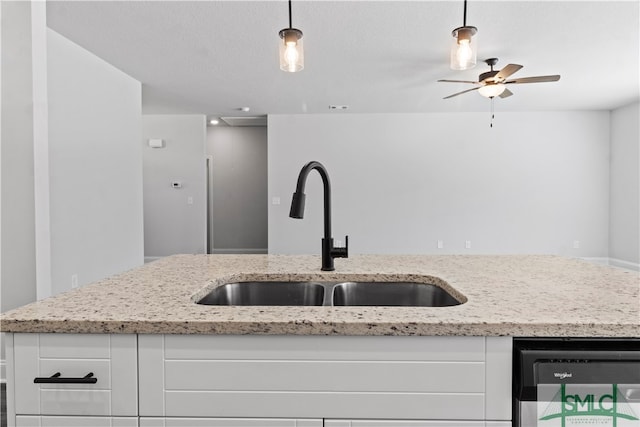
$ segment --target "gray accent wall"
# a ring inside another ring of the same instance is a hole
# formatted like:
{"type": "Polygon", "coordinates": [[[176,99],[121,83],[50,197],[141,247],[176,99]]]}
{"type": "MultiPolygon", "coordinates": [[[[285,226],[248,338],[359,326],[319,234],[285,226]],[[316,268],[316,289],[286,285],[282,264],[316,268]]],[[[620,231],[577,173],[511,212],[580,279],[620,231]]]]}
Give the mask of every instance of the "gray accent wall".
{"type": "Polygon", "coordinates": [[[612,264],[638,269],[640,265],[640,140],[639,118],[640,114],[640,104],[636,103],[611,111],[611,163],[610,224],[610,255],[612,264]]]}
{"type": "Polygon", "coordinates": [[[269,252],[274,254],[319,253],[322,234],[322,189],[320,177],[314,172],[308,178],[305,218],[297,221],[287,216],[299,169],[310,160],[321,161],[329,171],[333,190],[333,238],[342,240],[349,234],[351,253],[414,254],[500,254],[545,253],[581,257],[608,257],[609,234],[609,111],[511,113],[498,111],[492,129],[488,113],[269,115],[269,197],[281,197],[281,205],[269,205],[269,252]],[[444,247],[436,247],[439,239],[444,247]]]}
{"type": "Polygon", "coordinates": [[[212,193],[213,253],[266,253],[268,244],[267,219],[267,127],[209,127],[207,151],[212,158],[212,193]]]}
{"type": "Polygon", "coordinates": [[[136,144],[142,149],[144,161],[143,171],[144,179],[144,252],[147,259],[182,253],[205,253],[206,231],[205,151],[206,131],[206,119],[204,115],[143,115],[143,138],[136,144]],[[163,148],[151,148],[148,143],[149,139],[163,139],[163,148]],[[178,183],[179,187],[173,187],[173,183],[178,183]]]}

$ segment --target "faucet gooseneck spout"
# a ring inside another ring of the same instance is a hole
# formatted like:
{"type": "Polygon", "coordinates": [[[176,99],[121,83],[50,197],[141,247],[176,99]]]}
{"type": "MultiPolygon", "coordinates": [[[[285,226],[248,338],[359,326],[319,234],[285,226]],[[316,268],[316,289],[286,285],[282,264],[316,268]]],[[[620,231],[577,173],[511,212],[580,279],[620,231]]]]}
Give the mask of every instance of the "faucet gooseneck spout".
{"type": "Polygon", "coordinates": [[[334,247],[331,232],[331,188],[328,174],[324,166],[320,163],[316,161],[311,161],[304,166],[301,170],[298,177],[296,190],[293,194],[289,217],[293,218],[302,219],[304,215],[305,199],[304,189],[308,175],[313,169],[317,170],[321,177],[323,182],[324,196],[324,236],[322,240],[322,271],[331,271],[335,270],[333,258],[348,258],[348,236],[346,236],[346,247],[334,247]]]}

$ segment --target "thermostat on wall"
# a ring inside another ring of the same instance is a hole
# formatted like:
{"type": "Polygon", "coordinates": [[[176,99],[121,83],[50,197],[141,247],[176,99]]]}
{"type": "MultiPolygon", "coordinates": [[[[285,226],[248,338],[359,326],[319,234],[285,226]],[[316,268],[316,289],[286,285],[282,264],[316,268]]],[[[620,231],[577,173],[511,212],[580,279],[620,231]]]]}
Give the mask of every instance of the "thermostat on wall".
{"type": "Polygon", "coordinates": [[[171,185],[172,187],[177,189],[178,188],[182,188],[182,183],[179,181],[172,181],[171,185]]]}

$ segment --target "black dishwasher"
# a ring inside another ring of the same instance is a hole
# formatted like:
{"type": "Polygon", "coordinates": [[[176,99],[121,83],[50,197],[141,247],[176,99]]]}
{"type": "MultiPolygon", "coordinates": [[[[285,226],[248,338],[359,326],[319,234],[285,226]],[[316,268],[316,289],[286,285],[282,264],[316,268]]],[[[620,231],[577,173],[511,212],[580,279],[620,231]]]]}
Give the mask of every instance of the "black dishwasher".
{"type": "Polygon", "coordinates": [[[640,427],[640,338],[609,339],[557,338],[514,338],[513,381],[513,427],[570,427],[587,426],[640,427]]]}

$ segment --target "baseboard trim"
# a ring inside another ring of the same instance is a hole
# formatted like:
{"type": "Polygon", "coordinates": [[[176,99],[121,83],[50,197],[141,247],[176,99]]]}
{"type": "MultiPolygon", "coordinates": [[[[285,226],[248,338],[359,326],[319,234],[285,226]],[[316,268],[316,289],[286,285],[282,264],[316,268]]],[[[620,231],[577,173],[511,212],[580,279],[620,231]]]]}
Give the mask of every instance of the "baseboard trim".
{"type": "Polygon", "coordinates": [[[586,260],[584,261],[600,264],[606,265],[610,265],[610,259],[607,257],[581,257],[581,259],[586,260]]]}
{"type": "Polygon", "coordinates": [[[268,254],[268,248],[214,248],[212,253],[215,254],[268,254]]]}
{"type": "Polygon", "coordinates": [[[640,264],[622,260],[608,257],[581,257],[582,260],[593,263],[612,266],[629,270],[634,271],[640,271],[640,264]]]}
{"type": "MultiPolygon", "coordinates": [[[[212,254],[268,254],[268,248],[218,248],[213,250],[212,254]]],[[[144,256],[144,264],[148,263],[164,258],[164,256],[144,256]]]]}
{"type": "Polygon", "coordinates": [[[609,258],[609,265],[613,266],[627,269],[635,271],[640,271],[640,263],[635,263],[623,260],[613,258],[609,258]]]}

